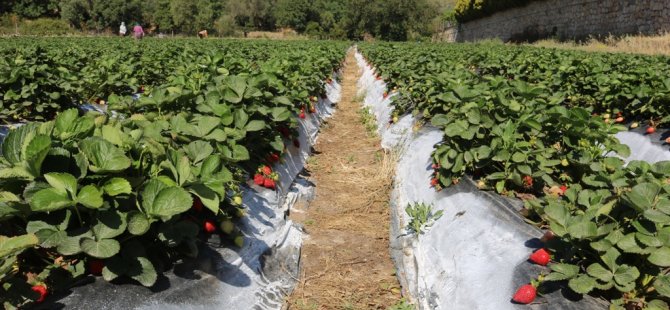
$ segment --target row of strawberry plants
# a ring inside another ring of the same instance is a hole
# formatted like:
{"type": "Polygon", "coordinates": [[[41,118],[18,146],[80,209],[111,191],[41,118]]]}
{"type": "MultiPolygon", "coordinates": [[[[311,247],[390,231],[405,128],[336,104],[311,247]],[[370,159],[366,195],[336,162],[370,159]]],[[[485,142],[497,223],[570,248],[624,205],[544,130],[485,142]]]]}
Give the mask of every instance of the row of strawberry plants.
{"type": "MultiPolygon", "coordinates": [[[[244,240],[232,221],[245,213],[240,189],[260,165],[265,179],[275,181],[271,167],[295,142],[298,122],[295,116],[302,108],[313,104],[324,89],[327,77],[340,66],[346,46],[338,43],[276,43],[291,49],[265,52],[262,60],[251,57],[208,59],[212,67],[203,64],[212,53],[183,58],[184,63],[161,83],[153,86],[137,101],[127,93],[109,93],[110,109],[118,114],[113,116],[91,112],[83,115],[76,109],[58,109],[54,120],[27,123],[10,131],[1,146],[0,173],[0,299],[6,309],[43,301],[44,294],[66,288],[76,280],[89,274],[100,275],[108,282],[121,277],[133,279],[145,286],[153,286],[159,273],[169,269],[176,259],[196,256],[203,239],[213,232],[240,246],[244,240]],[[223,70],[223,63],[247,65],[223,70]]],[[[248,52],[248,43],[239,42],[241,54],[248,52]]],[[[275,188],[271,181],[266,187],[275,188]]]]}
{"type": "Polygon", "coordinates": [[[392,87],[397,87],[413,91],[404,92],[394,104],[404,111],[416,110],[429,118],[433,115],[446,112],[445,106],[464,101],[470,96],[468,85],[473,81],[495,78],[541,85],[553,93],[563,97],[563,105],[570,107],[584,107],[595,113],[615,119],[620,114],[626,122],[636,120],[652,126],[667,125],[670,120],[670,80],[665,73],[670,67],[670,57],[585,52],[493,44],[423,45],[394,43],[379,45],[373,49],[363,49],[369,57],[379,63],[379,68],[392,87]],[[442,91],[451,81],[461,86],[449,92],[442,91]]]}
{"type": "MultiPolygon", "coordinates": [[[[668,59],[636,56],[589,54],[553,51],[554,68],[545,60],[552,51],[485,45],[455,45],[427,47],[415,45],[362,45],[361,50],[400,93],[392,102],[398,114],[413,112],[444,131],[445,139],[434,150],[434,179],[430,182],[438,189],[455,184],[466,174],[470,174],[481,188],[524,199],[528,220],[547,230],[545,250],[555,254],[548,270],[532,283],[542,288],[542,281],[566,281],[568,287],[580,294],[591,294],[611,300],[613,309],[667,309],[670,301],[670,238],[670,162],[661,162],[656,164],[634,161],[626,165],[620,157],[627,157],[631,151],[612,135],[627,128],[602,117],[593,115],[594,111],[634,113],[632,117],[648,117],[651,108],[655,108],[653,119],[668,118],[660,104],[666,97],[664,88],[658,88],[659,94],[652,92],[633,94],[628,104],[635,104],[637,96],[646,96],[646,110],[624,112],[615,110],[628,95],[608,97],[609,92],[578,93],[587,83],[574,85],[572,81],[586,81],[581,69],[562,74],[564,62],[596,63],[614,70],[597,78],[605,86],[619,90],[644,89],[659,82],[656,74],[639,74],[634,85],[630,79],[607,84],[606,79],[616,78],[624,73],[614,71],[621,58],[663,68],[668,59]],[[529,65],[520,69],[513,69],[520,61],[529,65]],[[595,101],[571,100],[588,96],[595,101]],[[485,59],[473,63],[472,59],[485,59]]],[[[529,303],[533,298],[517,298],[529,303]]],[[[525,286],[521,295],[532,290],[525,286]]]]}
{"type": "MultiPolygon", "coordinates": [[[[190,40],[144,40],[140,42],[94,38],[42,39],[11,38],[0,40],[0,94],[0,107],[0,122],[5,124],[35,120],[52,120],[57,111],[83,104],[105,101],[110,95],[129,96],[162,85],[181,86],[196,91],[206,85],[206,81],[216,76],[268,70],[272,73],[289,74],[297,71],[291,58],[295,51],[322,49],[321,45],[312,42],[288,43],[274,43],[257,41],[232,42],[221,40],[202,41],[190,40]]],[[[302,57],[310,57],[310,53],[297,53],[302,57]]],[[[311,87],[313,92],[319,87],[316,83],[311,87]]],[[[322,70],[314,70],[311,74],[320,74],[322,70]]],[[[324,61],[315,59],[305,59],[309,61],[324,61]]]]}

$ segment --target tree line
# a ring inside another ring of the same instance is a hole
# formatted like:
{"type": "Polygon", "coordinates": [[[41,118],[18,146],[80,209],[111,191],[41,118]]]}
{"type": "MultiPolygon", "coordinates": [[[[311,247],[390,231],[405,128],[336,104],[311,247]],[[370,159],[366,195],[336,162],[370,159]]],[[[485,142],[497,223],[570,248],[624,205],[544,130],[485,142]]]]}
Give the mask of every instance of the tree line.
{"type": "Polygon", "coordinates": [[[446,8],[454,1],[444,0],[194,0],[0,0],[0,14],[14,14],[23,19],[48,18],[59,18],[68,22],[72,27],[85,31],[116,31],[122,21],[131,27],[135,22],[155,32],[192,35],[201,30],[207,30],[211,33],[225,36],[247,31],[272,31],[283,28],[288,28],[315,37],[333,39],[361,39],[368,34],[378,39],[399,41],[428,36],[438,28],[446,8]]]}

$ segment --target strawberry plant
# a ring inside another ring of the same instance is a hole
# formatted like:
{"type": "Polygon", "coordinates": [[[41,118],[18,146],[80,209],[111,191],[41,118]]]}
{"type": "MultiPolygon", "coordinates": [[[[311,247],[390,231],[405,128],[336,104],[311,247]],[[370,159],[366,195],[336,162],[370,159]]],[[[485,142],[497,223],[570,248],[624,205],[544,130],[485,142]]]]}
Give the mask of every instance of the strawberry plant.
{"type": "MultiPolygon", "coordinates": [[[[145,286],[152,286],[160,273],[176,259],[196,256],[206,234],[223,233],[235,245],[244,246],[244,238],[234,226],[234,219],[245,215],[241,193],[243,184],[258,164],[275,162],[296,137],[297,113],[310,95],[321,95],[325,84],[324,79],[340,66],[346,45],[317,42],[291,43],[240,42],[240,46],[231,46],[228,42],[168,41],[145,41],[136,46],[127,42],[111,42],[107,39],[66,39],[64,43],[46,39],[32,41],[15,39],[0,48],[13,51],[12,57],[49,64],[23,70],[36,75],[10,81],[0,80],[0,88],[20,90],[29,95],[19,98],[5,96],[0,103],[7,107],[5,122],[21,121],[26,123],[10,131],[0,147],[0,233],[2,240],[0,255],[1,300],[7,308],[38,301],[87,274],[99,275],[109,282],[120,277],[132,279],[145,286]],[[107,113],[92,112],[82,115],[74,106],[92,101],[107,102],[107,113]],[[28,110],[15,105],[17,99],[43,104],[51,110],[28,110]],[[39,85],[58,87],[61,102],[43,91],[33,91],[39,85]],[[28,52],[34,50],[43,58],[33,60],[28,52]],[[97,60],[83,62],[86,55],[97,60]],[[264,48],[276,44],[286,48],[264,48]],[[133,96],[141,87],[144,93],[133,96]],[[34,79],[46,76],[49,80],[34,79]]],[[[277,175],[266,165],[263,186],[274,189],[277,175]]],[[[0,70],[11,70],[17,64],[3,63],[10,55],[0,56],[0,70]]]]}
{"type": "MultiPolygon", "coordinates": [[[[621,123],[632,120],[631,129],[646,123],[650,134],[670,121],[668,106],[668,79],[650,68],[664,65],[668,62],[656,57],[610,54],[585,54],[580,52],[494,45],[460,44],[419,46],[395,44],[361,44],[362,51],[380,69],[389,86],[398,88],[399,95],[393,97],[394,116],[409,113],[428,120],[444,132],[444,141],[435,146],[432,185],[438,190],[456,183],[466,174],[471,175],[482,189],[493,189],[500,193],[524,199],[528,220],[548,230],[543,239],[547,248],[533,253],[529,260],[549,268],[540,278],[544,282],[561,282],[577,293],[594,295],[611,300],[613,309],[667,309],[670,298],[667,277],[670,253],[665,235],[670,218],[666,205],[670,198],[668,162],[650,163],[634,161],[626,165],[619,157],[628,157],[631,151],[613,136],[626,128],[621,123]]],[[[520,288],[513,300],[524,305],[534,300],[539,282],[520,288]]]]}

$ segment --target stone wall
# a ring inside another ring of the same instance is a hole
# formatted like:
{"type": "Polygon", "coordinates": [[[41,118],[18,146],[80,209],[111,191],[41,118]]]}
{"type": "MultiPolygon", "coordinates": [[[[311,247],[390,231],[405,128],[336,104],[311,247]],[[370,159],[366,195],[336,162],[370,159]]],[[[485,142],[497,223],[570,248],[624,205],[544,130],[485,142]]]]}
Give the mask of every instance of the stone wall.
{"type": "Polygon", "coordinates": [[[581,39],[591,36],[599,36],[633,34],[655,34],[670,31],[670,0],[547,0],[543,1],[532,2],[527,6],[499,12],[491,16],[465,23],[459,26],[458,34],[455,40],[461,42],[497,38],[506,42],[511,41],[533,41],[539,39],[551,37],[563,40],[568,39],[581,39]]]}

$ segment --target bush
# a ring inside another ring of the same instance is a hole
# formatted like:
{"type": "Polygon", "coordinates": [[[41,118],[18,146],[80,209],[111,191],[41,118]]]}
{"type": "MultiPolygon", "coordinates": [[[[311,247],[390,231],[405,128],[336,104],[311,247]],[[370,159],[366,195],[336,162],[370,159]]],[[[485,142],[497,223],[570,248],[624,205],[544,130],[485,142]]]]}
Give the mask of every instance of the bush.
{"type": "Polygon", "coordinates": [[[533,1],[538,1],[536,0],[457,0],[455,7],[455,16],[458,21],[462,23],[485,17],[498,12],[517,7],[524,6],[533,1]]]}
{"type": "Polygon", "coordinates": [[[38,36],[59,35],[63,35],[70,34],[76,32],[69,25],[66,21],[58,19],[44,18],[40,18],[33,20],[24,20],[19,27],[19,33],[23,35],[34,35],[38,36]]]}
{"type": "Polygon", "coordinates": [[[48,18],[40,18],[33,20],[22,20],[18,21],[18,30],[16,27],[11,15],[6,15],[1,17],[0,18],[0,35],[13,35],[17,33],[20,35],[43,36],[52,36],[72,34],[77,32],[76,30],[72,29],[66,21],[58,19],[48,18]]]}

